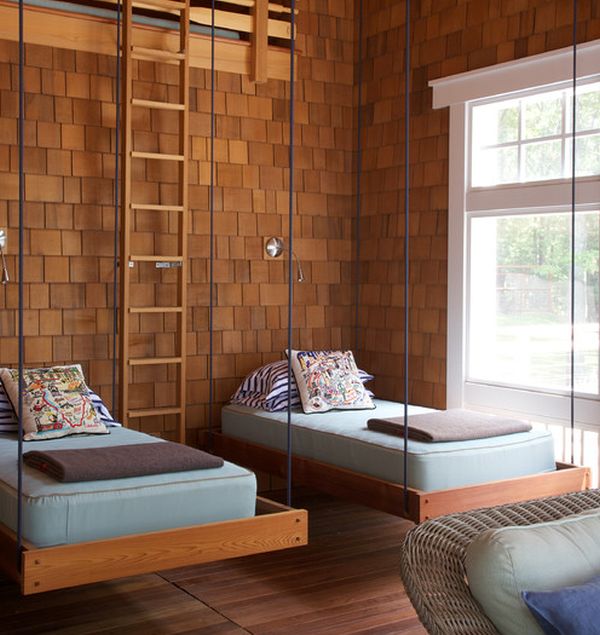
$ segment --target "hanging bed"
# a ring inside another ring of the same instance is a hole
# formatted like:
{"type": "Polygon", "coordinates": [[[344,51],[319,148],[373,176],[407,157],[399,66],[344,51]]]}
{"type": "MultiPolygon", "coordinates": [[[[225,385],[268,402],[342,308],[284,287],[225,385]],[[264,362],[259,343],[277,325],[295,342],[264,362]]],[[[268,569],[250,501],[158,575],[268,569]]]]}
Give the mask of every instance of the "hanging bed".
{"type": "MultiPolygon", "coordinates": [[[[336,411],[306,415],[296,408],[291,412],[294,482],[419,522],[448,513],[585,489],[589,487],[590,472],[588,468],[555,462],[551,433],[538,430],[475,440],[445,443],[427,443],[409,440],[407,448],[407,485],[405,502],[403,439],[367,429],[367,421],[374,416],[381,417],[402,416],[404,404],[374,399],[376,410],[336,411]]],[[[286,412],[273,412],[231,403],[222,409],[222,432],[214,434],[216,451],[227,458],[254,469],[282,476],[286,474],[286,412]]],[[[409,405],[409,416],[432,410],[409,405]]]]}
{"type": "MultiPolygon", "coordinates": [[[[17,451],[17,434],[2,433],[0,437],[0,566],[11,578],[20,583],[23,594],[34,593],[192,564],[196,564],[306,544],[307,528],[306,511],[289,508],[256,496],[256,479],[252,472],[226,461],[222,467],[124,478],[77,482],[60,482],[33,468],[24,465],[22,486],[23,522],[23,549],[20,568],[15,559],[18,492],[16,463],[17,451]]],[[[44,450],[106,448],[144,443],[165,443],[157,438],[121,427],[112,427],[110,435],[69,437],[43,441],[44,450]]]]}
{"type": "Polygon", "coordinates": [[[30,369],[0,369],[0,569],[20,584],[23,595],[182,566],[299,546],[307,543],[307,511],[297,510],[257,497],[255,474],[212,454],[125,428],[115,421],[99,397],[88,388],[80,364],[30,369]]]}

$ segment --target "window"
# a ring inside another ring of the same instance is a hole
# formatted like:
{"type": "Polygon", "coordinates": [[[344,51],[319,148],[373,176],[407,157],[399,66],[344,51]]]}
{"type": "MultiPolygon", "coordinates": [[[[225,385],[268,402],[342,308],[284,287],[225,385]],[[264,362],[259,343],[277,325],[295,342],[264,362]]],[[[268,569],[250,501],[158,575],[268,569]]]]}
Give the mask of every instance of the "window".
{"type": "MultiPolygon", "coordinates": [[[[513,414],[560,427],[568,424],[570,416],[571,358],[571,190],[573,98],[572,87],[572,49],[565,49],[430,82],[434,107],[450,107],[447,407],[472,407],[513,414]]],[[[579,429],[598,435],[600,418],[599,250],[600,232],[600,40],[578,46],[575,147],[576,157],[574,351],[575,416],[579,429]]],[[[568,454],[569,434],[563,436],[562,446],[568,454]]]]}
{"type": "MultiPolygon", "coordinates": [[[[477,190],[477,196],[467,196],[465,205],[466,251],[466,317],[467,325],[465,382],[561,394],[569,393],[571,386],[571,237],[570,189],[544,194],[549,183],[569,180],[572,169],[572,86],[557,89],[553,86],[526,91],[508,98],[501,96],[472,102],[467,109],[467,130],[471,143],[470,192],[477,190]],[[536,200],[531,200],[530,188],[536,185],[536,200]],[[512,198],[507,197],[507,186],[513,193],[512,198]]],[[[599,257],[598,211],[578,206],[575,217],[574,347],[574,388],[577,393],[599,397],[598,265],[599,257]]],[[[588,82],[576,91],[576,174],[578,178],[600,174],[600,82],[588,82]]]]}
{"type": "MultiPolygon", "coordinates": [[[[495,101],[472,106],[471,114],[472,130],[472,155],[471,187],[487,187],[501,184],[550,180],[570,177],[572,169],[571,155],[572,147],[572,88],[549,90],[506,100],[495,101]]],[[[600,175],[600,83],[589,83],[579,87],[576,93],[576,176],[600,175]]]]}
{"type": "MultiPolygon", "coordinates": [[[[472,215],[470,219],[468,241],[470,256],[468,299],[467,303],[469,320],[467,380],[563,393],[570,391],[571,379],[571,216],[570,212],[534,213],[472,215]]],[[[577,213],[575,225],[575,390],[581,394],[598,395],[599,383],[598,367],[599,357],[598,303],[599,215],[597,211],[577,213]]]]}

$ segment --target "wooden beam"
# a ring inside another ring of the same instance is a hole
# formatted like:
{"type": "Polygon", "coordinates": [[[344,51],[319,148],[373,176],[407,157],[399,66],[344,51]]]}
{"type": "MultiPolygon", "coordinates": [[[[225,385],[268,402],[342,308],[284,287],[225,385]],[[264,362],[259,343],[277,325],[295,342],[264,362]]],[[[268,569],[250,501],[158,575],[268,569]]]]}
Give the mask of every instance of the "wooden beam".
{"type": "MultiPolygon", "coordinates": [[[[64,49],[75,50],[114,56],[116,45],[116,30],[114,20],[92,16],[85,16],[36,7],[26,7],[26,43],[44,45],[64,49]]],[[[248,42],[227,40],[218,37],[215,42],[215,69],[250,76],[252,65],[251,47],[248,42]]],[[[170,48],[175,51],[179,41],[178,33],[156,28],[137,25],[133,28],[136,44],[148,48],[170,48]]],[[[0,39],[11,41],[18,41],[18,8],[16,4],[0,1],[0,39]]],[[[190,34],[190,67],[209,69],[211,64],[210,45],[210,37],[197,34],[190,34]]],[[[276,47],[269,47],[267,59],[268,78],[285,80],[289,79],[289,51],[276,47]]]]}
{"type": "Polygon", "coordinates": [[[268,80],[267,67],[268,43],[268,0],[255,0],[253,14],[252,49],[252,65],[251,80],[257,83],[264,83],[268,80]]]}
{"type": "MultiPolygon", "coordinates": [[[[154,10],[176,14],[185,9],[185,3],[178,0],[133,0],[132,7],[154,10]]],[[[106,2],[116,2],[116,0],[102,0],[106,2]]],[[[81,3],[89,6],[87,2],[81,3]]]]}
{"type": "MultiPolygon", "coordinates": [[[[291,14],[291,9],[281,4],[274,2],[269,2],[268,7],[269,11],[274,12],[291,14]]],[[[251,8],[255,5],[255,0],[223,0],[228,4],[229,4],[251,8]]],[[[294,14],[298,14],[298,9],[296,9],[294,14]]]]}
{"type": "Polygon", "coordinates": [[[145,573],[198,564],[305,545],[308,541],[308,516],[307,511],[286,509],[253,517],[150,533],[124,536],[118,538],[36,549],[26,550],[23,555],[22,591],[25,595],[145,573]]]}
{"type": "MultiPolygon", "coordinates": [[[[253,16],[225,11],[215,10],[215,26],[218,28],[223,28],[245,33],[253,33],[256,23],[253,16]]],[[[285,39],[291,38],[291,27],[289,22],[271,19],[268,18],[268,9],[266,0],[257,0],[254,7],[254,16],[258,10],[262,14],[264,10],[264,26],[269,36],[285,39]]],[[[209,26],[211,23],[211,10],[208,8],[194,7],[190,9],[191,20],[196,23],[209,26]]]]}

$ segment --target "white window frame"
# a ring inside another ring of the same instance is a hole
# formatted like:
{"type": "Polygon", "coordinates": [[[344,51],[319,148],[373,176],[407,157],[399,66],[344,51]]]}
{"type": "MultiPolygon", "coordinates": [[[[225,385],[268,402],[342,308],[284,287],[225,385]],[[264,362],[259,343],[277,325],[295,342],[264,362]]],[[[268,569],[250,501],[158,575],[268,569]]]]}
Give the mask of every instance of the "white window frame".
{"type": "MultiPolygon", "coordinates": [[[[508,98],[514,93],[546,86],[560,85],[572,80],[573,64],[572,51],[571,47],[428,82],[433,89],[433,109],[449,107],[449,149],[448,238],[448,312],[447,335],[447,408],[467,407],[528,416],[550,423],[564,423],[570,419],[570,400],[568,396],[527,389],[494,386],[466,381],[467,302],[467,228],[466,209],[501,210],[507,201],[529,208],[548,208],[558,200],[570,200],[570,179],[536,183],[521,183],[497,186],[498,194],[497,202],[473,188],[469,190],[469,159],[471,143],[468,137],[468,114],[469,102],[502,95],[508,98]]],[[[577,46],[577,81],[600,77],[600,40],[577,46]]],[[[600,179],[596,177],[579,177],[576,192],[576,203],[583,208],[600,203],[600,179]]],[[[577,397],[575,405],[577,422],[597,427],[600,423],[600,402],[595,398],[577,397]]]]}

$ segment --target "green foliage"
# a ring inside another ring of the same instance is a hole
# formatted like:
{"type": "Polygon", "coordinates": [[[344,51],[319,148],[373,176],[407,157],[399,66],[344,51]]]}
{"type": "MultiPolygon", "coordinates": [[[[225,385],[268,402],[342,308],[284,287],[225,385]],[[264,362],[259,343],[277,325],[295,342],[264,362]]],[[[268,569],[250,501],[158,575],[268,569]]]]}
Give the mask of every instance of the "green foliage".
{"type": "Polygon", "coordinates": [[[577,117],[576,126],[578,131],[590,130],[600,128],[600,91],[591,91],[577,95],[576,99],[577,103],[577,117]]]}
{"type": "Polygon", "coordinates": [[[497,143],[503,143],[517,141],[518,137],[520,115],[518,106],[511,106],[513,107],[503,108],[498,111],[497,118],[497,143]]]}
{"type": "MultiPolygon", "coordinates": [[[[497,222],[497,265],[504,267],[512,266],[521,269],[526,268],[535,275],[555,280],[566,280],[570,278],[571,262],[571,245],[570,230],[571,220],[569,214],[543,214],[501,218],[497,222]]],[[[586,213],[577,213],[576,220],[576,251],[575,264],[577,277],[598,276],[599,237],[600,238],[598,213],[586,213]]]]}
{"type": "Polygon", "coordinates": [[[562,98],[557,96],[550,99],[546,98],[541,98],[534,100],[526,99],[523,104],[524,110],[524,139],[531,139],[550,136],[560,134],[562,123],[562,114],[563,102],[562,98]]]}
{"type": "Polygon", "coordinates": [[[530,144],[524,147],[525,159],[525,180],[541,180],[561,177],[561,142],[557,140],[536,143],[530,144]]]}
{"type": "Polygon", "coordinates": [[[576,171],[578,176],[583,176],[592,175],[600,173],[600,135],[591,135],[576,138],[576,171]]]}
{"type": "MultiPolygon", "coordinates": [[[[521,324],[526,313],[535,313],[538,319],[545,312],[550,319],[564,319],[569,309],[569,294],[571,271],[571,214],[545,214],[502,218],[497,220],[497,266],[499,291],[507,285],[499,309],[521,324]]],[[[582,319],[597,321],[599,301],[599,214],[595,212],[577,213],[575,227],[576,235],[575,254],[576,310],[582,319]]]]}

